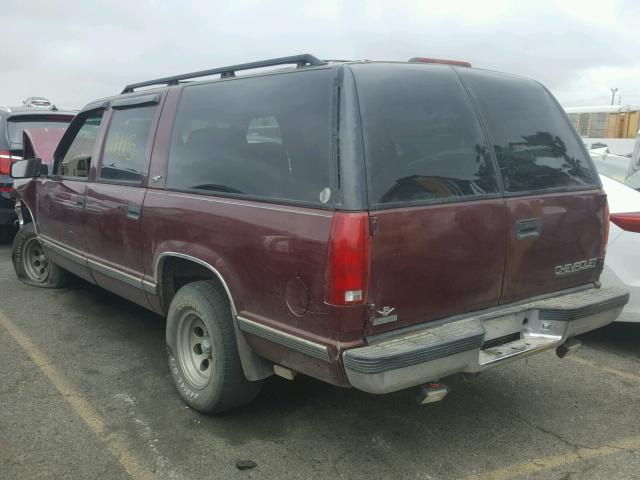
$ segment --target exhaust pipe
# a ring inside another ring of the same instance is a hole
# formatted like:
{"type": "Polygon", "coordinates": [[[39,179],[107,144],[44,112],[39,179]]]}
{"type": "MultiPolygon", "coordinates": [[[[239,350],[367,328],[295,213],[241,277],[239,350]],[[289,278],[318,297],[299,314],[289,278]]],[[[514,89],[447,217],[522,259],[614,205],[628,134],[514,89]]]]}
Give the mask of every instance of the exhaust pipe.
{"type": "Polygon", "coordinates": [[[442,400],[449,393],[449,388],[446,384],[437,382],[432,382],[421,386],[418,393],[417,402],[419,404],[427,404],[437,402],[442,400]]]}
{"type": "Polygon", "coordinates": [[[572,337],[563,344],[556,348],[556,353],[559,358],[563,358],[568,355],[576,352],[579,348],[582,345],[580,341],[572,337]]]}

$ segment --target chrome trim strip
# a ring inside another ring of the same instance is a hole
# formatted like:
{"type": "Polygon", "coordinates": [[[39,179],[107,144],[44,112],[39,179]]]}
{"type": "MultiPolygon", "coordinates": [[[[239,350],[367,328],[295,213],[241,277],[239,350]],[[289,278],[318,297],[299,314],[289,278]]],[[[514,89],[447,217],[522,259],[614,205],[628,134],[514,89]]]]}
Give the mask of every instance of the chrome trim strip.
{"type": "Polygon", "coordinates": [[[241,330],[295,350],[307,355],[326,361],[330,361],[328,349],[326,346],[295,336],[242,317],[237,316],[238,323],[241,330]]]}
{"type": "Polygon", "coordinates": [[[92,259],[87,259],[88,266],[98,272],[125,283],[142,289],[143,287],[141,278],[132,275],[124,272],[92,259]]]}
{"type": "Polygon", "coordinates": [[[81,265],[92,269],[98,272],[127,284],[144,290],[150,293],[157,294],[157,285],[148,281],[107,265],[94,259],[86,257],[56,243],[43,236],[39,236],[40,240],[44,244],[46,248],[49,248],[58,254],[81,265]]]}
{"type": "MultiPolygon", "coordinates": [[[[32,222],[34,226],[34,230],[37,236],[38,234],[38,229],[35,217],[33,215],[32,211],[28,205],[24,200],[23,198],[18,198],[16,202],[16,206],[17,205],[19,201],[20,205],[26,207],[29,212],[31,219],[32,222]]],[[[24,224],[21,224],[20,227],[21,229],[24,224]]]]}
{"type": "Polygon", "coordinates": [[[157,295],[157,284],[150,282],[146,280],[142,280],[142,288],[149,293],[151,293],[155,295],[157,295]]]}
{"type": "Polygon", "coordinates": [[[45,247],[50,249],[59,255],[75,262],[83,266],[87,266],[87,262],[85,257],[80,254],[73,251],[65,247],[63,247],[51,241],[47,238],[40,235],[38,237],[45,247]]]}
{"type": "MultiPolygon", "coordinates": [[[[171,251],[160,253],[155,262],[154,272],[153,274],[156,287],[161,283],[159,278],[161,260],[165,257],[176,257],[192,261],[205,267],[211,271],[218,279],[221,283],[229,299],[231,306],[233,317],[237,316],[237,312],[234,301],[229,288],[219,271],[205,261],[189,255],[171,251]]],[[[150,189],[147,193],[151,193],[150,189]]]]}
{"type": "Polygon", "coordinates": [[[187,198],[197,200],[203,200],[216,203],[220,203],[240,206],[263,209],[274,211],[278,211],[290,213],[296,213],[306,215],[323,217],[328,218],[332,218],[331,214],[311,212],[289,208],[275,207],[264,205],[258,205],[247,203],[239,202],[218,198],[212,198],[207,195],[200,195],[196,194],[188,195],[165,190],[155,191],[151,188],[146,194],[167,194],[183,198],[187,198]]]}

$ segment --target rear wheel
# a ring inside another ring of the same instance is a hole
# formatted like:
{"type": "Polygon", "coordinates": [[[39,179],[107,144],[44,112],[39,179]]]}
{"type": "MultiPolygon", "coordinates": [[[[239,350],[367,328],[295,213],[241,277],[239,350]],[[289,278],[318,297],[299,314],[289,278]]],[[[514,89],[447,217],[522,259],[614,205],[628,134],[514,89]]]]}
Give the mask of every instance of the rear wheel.
{"type": "Polygon", "coordinates": [[[32,285],[49,288],[60,288],[65,286],[68,276],[67,272],[55,264],[51,262],[36,235],[34,225],[31,223],[26,225],[16,234],[13,244],[12,259],[15,271],[19,279],[25,283],[32,285]]]}
{"type": "Polygon", "coordinates": [[[188,284],[180,289],[172,300],[167,318],[166,336],[168,356],[171,373],[181,396],[190,407],[205,413],[220,413],[247,404],[257,396],[262,386],[262,381],[249,382],[244,375],[238,354],[230,306],[227,296],[213,281],[199,281],[188,284]]]}

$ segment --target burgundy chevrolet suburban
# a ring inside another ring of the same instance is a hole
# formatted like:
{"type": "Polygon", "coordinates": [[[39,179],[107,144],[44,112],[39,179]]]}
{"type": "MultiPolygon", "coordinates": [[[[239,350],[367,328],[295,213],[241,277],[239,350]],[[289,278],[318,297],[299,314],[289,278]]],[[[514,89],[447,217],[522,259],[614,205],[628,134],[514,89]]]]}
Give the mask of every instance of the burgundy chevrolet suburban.
{"type": "Polygon", "coordinates": [[[324,62],[308,54],[157,79],[127,86],[121,94],[88,104],[73,120],[59,144],[50,174],[37,158],[13,163],[17,208],[22,228],[14,243],[13,260],[18,277],[31,285],[60,288],[70,272],[167,317],[166,338],[170,369],[180,394],[191,407],[204,412],[220,412],[249,402],[258,394],[263,379],[275,373],[291,379],[299,372],[338,385],[381,394],[420,385],[424,403],[444,396],[438,380],[458,372],[476,372],[555,347],[561,357],[577,345],[574,336],[612,322],[628,300],[627,292],[599,285],[608,227],[607,203],[588,153],[558,104],[544,87],[530,79],[451,64],[412,62],[324,62]]]}

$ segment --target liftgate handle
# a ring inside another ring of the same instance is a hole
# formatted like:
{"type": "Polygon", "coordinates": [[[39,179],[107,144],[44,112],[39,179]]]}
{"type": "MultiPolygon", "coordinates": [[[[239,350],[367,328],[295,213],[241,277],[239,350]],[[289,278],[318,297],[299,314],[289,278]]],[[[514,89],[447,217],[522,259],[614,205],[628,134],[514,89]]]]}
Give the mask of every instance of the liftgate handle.
{"type": "Polygon", "coordinates": [[[530,239],[539,238],[541,231],[541,222],[539,218],[533,218],[529,219],[518,220],[516,223],[516,236],[518,240],[530,239]]]}
{"type": "Polygon", "coordinates": [[[132,202],[129,202],[127,206],[127,218],[134,220],[138,220],[140,217],[141,209],[140,205],[136,204],[132,202]]]}

